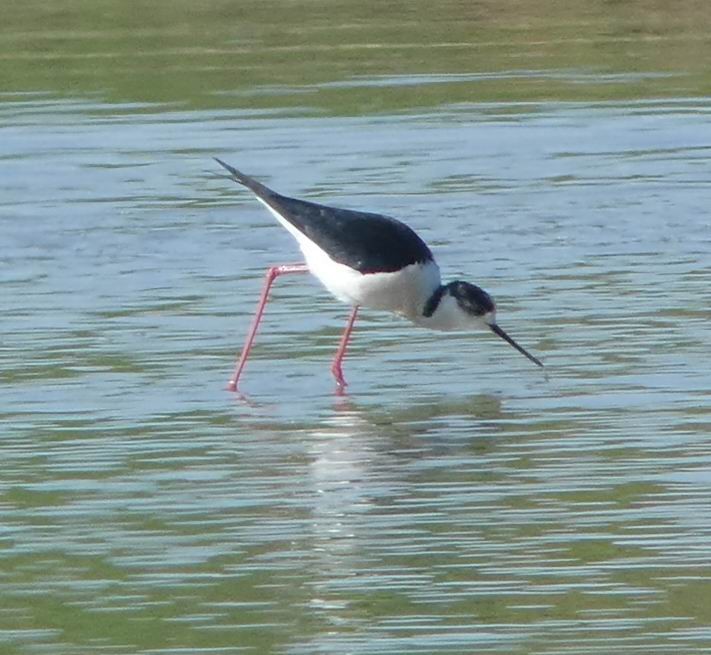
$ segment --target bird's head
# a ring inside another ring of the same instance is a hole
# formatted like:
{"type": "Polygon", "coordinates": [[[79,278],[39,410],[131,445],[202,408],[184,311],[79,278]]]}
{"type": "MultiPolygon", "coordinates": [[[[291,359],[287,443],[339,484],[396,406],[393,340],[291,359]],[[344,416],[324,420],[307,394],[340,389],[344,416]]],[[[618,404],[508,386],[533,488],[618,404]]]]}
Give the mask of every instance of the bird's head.
{"type": "Polygon", "coordinates": [[[504,340],[538,366],[544,366],[541,362],[512,339],[496,322],[496,306],[494,301],[488,293],[479,287],[470,283],[462,281],[454,281],[443,287],[443,296],[440,303],[442,312],[450,315],[451,329],[470,329],[474,327],[485,327],[504,340]]]}

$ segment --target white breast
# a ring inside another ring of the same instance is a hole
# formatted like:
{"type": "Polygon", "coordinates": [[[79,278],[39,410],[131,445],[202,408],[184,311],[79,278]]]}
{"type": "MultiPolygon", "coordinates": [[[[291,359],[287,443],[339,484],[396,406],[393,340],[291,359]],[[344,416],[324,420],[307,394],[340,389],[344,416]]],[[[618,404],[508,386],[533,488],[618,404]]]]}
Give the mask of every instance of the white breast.
{"type": "Polygon", "coordinates": [[[327,253],[308,238],[266,203],[262,202],[285,228],[295,237],[303,253],[310,270],[337,299],[350,304],[396,312],[414,320],[420,315],[426,301],[441,284],[439,268],[434,261],[412,264],[396,272],[363,274],[347,266],[334,261],[327,253]]]}

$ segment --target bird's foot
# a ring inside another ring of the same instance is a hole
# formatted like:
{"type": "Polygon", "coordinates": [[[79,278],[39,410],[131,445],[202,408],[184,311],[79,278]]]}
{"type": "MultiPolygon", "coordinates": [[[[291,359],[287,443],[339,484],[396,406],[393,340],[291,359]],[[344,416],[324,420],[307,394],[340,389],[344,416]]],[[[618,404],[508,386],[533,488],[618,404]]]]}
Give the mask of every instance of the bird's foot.
{"type": "Polygon", "coordinates": [[[343,391],[348,386],[343,374],[343,372],[340,366],[335,366],[330,369],[335,379],[338,391],[343,391]]]}
{"type": "Polygon", "coordinates": [[[227,390],[231,392],[236,392],[237,390],[237,384],[236,380],[232,379],[230,379],[227,384],[226,389],[227,390]]]}

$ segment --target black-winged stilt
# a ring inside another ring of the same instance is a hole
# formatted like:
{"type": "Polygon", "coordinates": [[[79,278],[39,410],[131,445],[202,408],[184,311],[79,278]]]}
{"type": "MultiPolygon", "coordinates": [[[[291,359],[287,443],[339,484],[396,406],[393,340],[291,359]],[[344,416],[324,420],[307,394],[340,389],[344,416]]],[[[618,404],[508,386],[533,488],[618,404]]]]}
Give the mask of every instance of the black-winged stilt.
{"type": "Polygon", "coordinates": [[[272,283],[281,274],[312,272],[337,299],[352,305],[352,310],[331,368],[339,389],[347,386],[342,371],[342,363],[360,306],[390,311],[402,315],[417,325],[436,330],[452,331],[486,327],[539,366],[544,365],[512,339],[496,322],[496,306],[490,295],[476,285],[457,280],[442,286],[439,269],[428,246],[410,227],[392,218],[377,214],[336,208],[283,196],[217,158],[217,162],[229,172],[233,180],[251,190],[257,198],[296,239],[305,258],[305,263],[274,266],[268,269],[264,286],[250,330],[228,386],[229,390],[235,391],[255,338],[272,283]]]}

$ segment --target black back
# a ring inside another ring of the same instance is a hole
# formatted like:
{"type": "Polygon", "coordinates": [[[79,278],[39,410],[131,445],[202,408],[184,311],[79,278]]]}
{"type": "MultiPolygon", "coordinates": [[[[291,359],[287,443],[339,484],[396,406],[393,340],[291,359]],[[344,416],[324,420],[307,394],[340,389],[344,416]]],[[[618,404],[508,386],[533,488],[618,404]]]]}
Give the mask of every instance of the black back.
{"type": "Polygon", "coordinates": [[[424,263],[433,259],[431,251],[421,238],[409,227],[396,219],[377,214],[336,208],[280,195],[221,161],[216,160],[231,173],[234,180],[249,188],[280,215],[321,248],[335,261],[350,267],[364,274],[380,272],[395,272],[413,263],[424,263]]]}
{"type": "Polygon", "coordinates": [[[393,272],[415,263],[423,263],[432,259],[432,255],[428,247],[413,230],[403,223],[392,218],[378,214],[335,208],[275,194],[265,201],[307,237],[328,253],[331,258],[364,274],[379,272],[393,272]]]}

